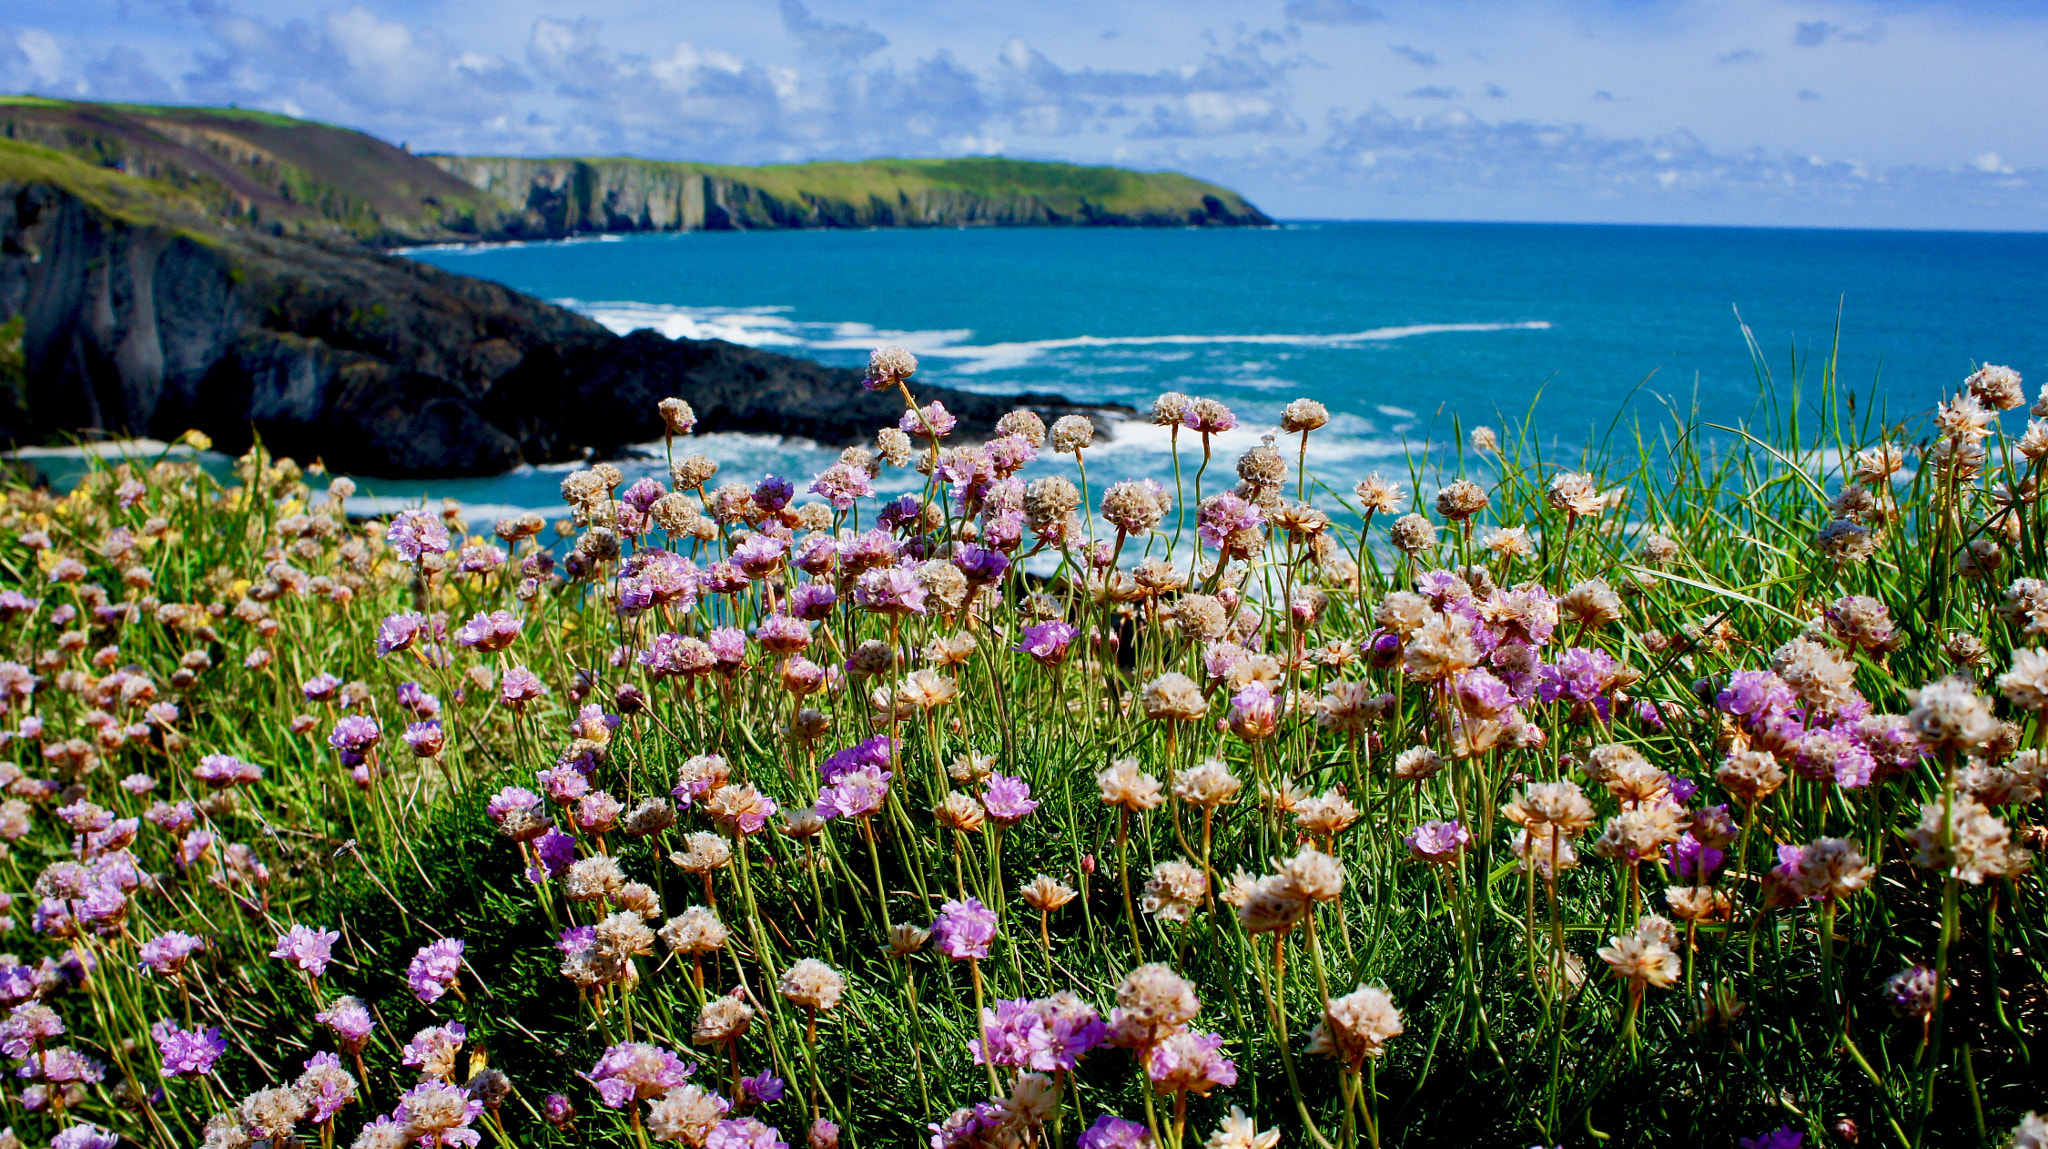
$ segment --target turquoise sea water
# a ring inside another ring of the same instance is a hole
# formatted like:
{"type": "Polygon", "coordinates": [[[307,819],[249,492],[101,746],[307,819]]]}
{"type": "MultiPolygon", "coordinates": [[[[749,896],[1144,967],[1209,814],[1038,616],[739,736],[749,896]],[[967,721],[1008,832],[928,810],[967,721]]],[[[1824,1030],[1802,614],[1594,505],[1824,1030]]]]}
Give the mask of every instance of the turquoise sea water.
{"type": "MultiPolygon", "coordinates": [[[[2048,380],[2048,235],[1486,224],[1300,223],[1264,230],[898,230],[686,234],[412,252],[414,258],[569,304],[622,331],[648,326],[673,336],[718,337],[852,366],[882,341],[910,346],[929,382],[996,392],[1036,390],[1145,406],[1163,389],[1222,398],[1238,412],[1246,429],[1218,447],[1229,458],[1270,428],[1286,401],[1304,395],[1325,401],[1338,418],[1311,439],[1311,468],[1341,490],[1373,468],[1402,469],[1406,452],[1453,439],[1453,427],[1518,423],[1538,397],[1533,426],[1555,452],[1572,453],[1622,411],[1655,421],[1669,402],[1723,423],[1759,415],[1757,375],[1735,313],[1752,329],[1775,376],[1786,381],[1800,358],[1815,381],[1840,325],[1840,378],[1898,418],[1922,413],[1981,362],[2010,364],[2036,385],[2048,380]]],[[[364,491],[401,498],[428,492],[482,504],[548,508],[558,503],[559,471],[545,467],[488,480],[425,483],[365,482],[364,491]]],[[[832,458],[812,445],[752,436],[714,436],[702,446],[734,477],[752,480],[768,469],[805,479],[832,458]]],[[[1130,423],[1091,456],[1091,480],[1171,472],[1164,432],[1130,423]]]]}

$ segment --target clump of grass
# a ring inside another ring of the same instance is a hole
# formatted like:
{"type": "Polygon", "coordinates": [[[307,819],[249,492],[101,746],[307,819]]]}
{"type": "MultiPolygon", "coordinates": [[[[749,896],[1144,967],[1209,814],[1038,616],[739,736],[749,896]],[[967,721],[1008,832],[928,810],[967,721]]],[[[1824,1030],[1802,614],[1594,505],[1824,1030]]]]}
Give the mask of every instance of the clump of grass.
{"type": "Polygon", "coordinates": [[[1831,378],[1764,427],[1709,429],[1686,419],[1560,466],[1523,431],[1418,451],[1411,475],[1335,492],[1296,469],[1328,414],[1305,400],[1225,478],[1208,436],[1236,421],[1219,403],[1164,396],[1157,415],[1187,429],[1189,489],[1018,475],[1041,447],[1089,460],[1091,429],[1012,415],[993,444],[949,444],[943,408],[915,406],[908,353],[883,351],[870,381],[906,397],[904,420],[809,483],[715,484],[686,403],[666,402],[673,481],[628,483],[607,464],[565,478],[570,521],[510,520],[474,535],[453,503],[355,523],[293,463],[252,452],[226,481],[169,458],[97,467],[69,494],[12,486],[0,511],[0,677],[9,753],[0,818],[16,953],[0,960],[0,1049],[19,1066],[4,1143],[560,1145],[1327,1146],[1671,1141],[1709,1145],[2037,1143],[2044,899],[2033,868],[2048,730],[2048,535],[2036,489],[2048,421],[2011,436],[1998,414],[2025,405],[2016,376],[1986,367],[1921,425],[1856,415],[1831,378]],[[925,474],[923,491],[876,506],[870,482],[887,465],[925,474]]]}

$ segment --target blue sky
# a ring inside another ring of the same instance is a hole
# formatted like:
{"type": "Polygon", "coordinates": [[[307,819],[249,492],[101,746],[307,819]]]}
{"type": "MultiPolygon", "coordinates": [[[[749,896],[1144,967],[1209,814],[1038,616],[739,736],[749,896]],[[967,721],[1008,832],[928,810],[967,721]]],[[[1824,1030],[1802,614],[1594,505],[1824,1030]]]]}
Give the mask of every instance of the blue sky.
{"type": "Polygon", "coordinates": [[[0,11],[0,89],[103,99],[244,104],[342,122],[424,149],[531,154],[631,154],[734,162],[987,153],[1177,169],[1229,184],[1281,217],[1501,219],[2043,229],[2048,221],[2048,2],[1974,3],[1740,0],[1714,4],[1610,0],[1272,0],[1257,4],[1198,0],[589,0],[372,0],[14,0],[0,11]]]}

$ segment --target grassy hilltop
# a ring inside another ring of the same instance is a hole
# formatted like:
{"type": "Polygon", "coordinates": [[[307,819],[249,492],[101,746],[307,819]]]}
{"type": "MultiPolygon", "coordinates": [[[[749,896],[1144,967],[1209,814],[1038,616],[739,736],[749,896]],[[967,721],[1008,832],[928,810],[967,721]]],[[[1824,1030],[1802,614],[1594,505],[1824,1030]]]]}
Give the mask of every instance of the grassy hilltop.
{"type": "MultiPolygon", "coordinates": [[[[30,97],[0,97],[0,137],[62,152],[94,167],[146,178],[181,192],[225,222],[285,235],[350,239],[379,244],[553,236],[604,231],[850,226],[1185,225],[1264,225],[1271,220],[1230,190],[1180,175],[1005,159],[887,160],[752,167],[614,158],[423,157],[359,131],[245,109],[101,104],[30,97]]],[[[29,161],[10,152],[9,174],[29,161]]]]}

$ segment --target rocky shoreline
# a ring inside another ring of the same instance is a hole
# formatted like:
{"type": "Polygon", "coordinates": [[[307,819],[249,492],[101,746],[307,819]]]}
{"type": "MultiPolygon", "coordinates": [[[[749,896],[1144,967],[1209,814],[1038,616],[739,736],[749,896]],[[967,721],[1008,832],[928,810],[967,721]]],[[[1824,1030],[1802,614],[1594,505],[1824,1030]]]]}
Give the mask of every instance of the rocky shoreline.
{"type": "MultiPolygon", "coordinates": [[[[0,441],[15,444],[136,435],[168,439],[196,427],[224,450],[241,451],[259,437],[274,450],[339,471],[379,477],[484,476],[517,466],[607,456],[661,435],[654,403],[672,393],[694,404],[704,431],[746,431],[807,437],[829,445],[857,441],[900,414],[900,398],[862,391],[857,372],[720,341],[671,340],[649,331],[620,336],[581,315],[490,282],[457,275],[337,237],[272,234],[222,221],[199,198],[54,151],[0,140],[0,323],[20,333],[20,375],[0,388],[0,441]]],[[[962,438],[990,435],[997,417],[1022,404],[1050,418],[1083,412],[1103,423],[1125,409],[1077,403],[1057,395],[996,396],[916,386],[919,402],[942,401],[958,418],[962,438]]]]}

